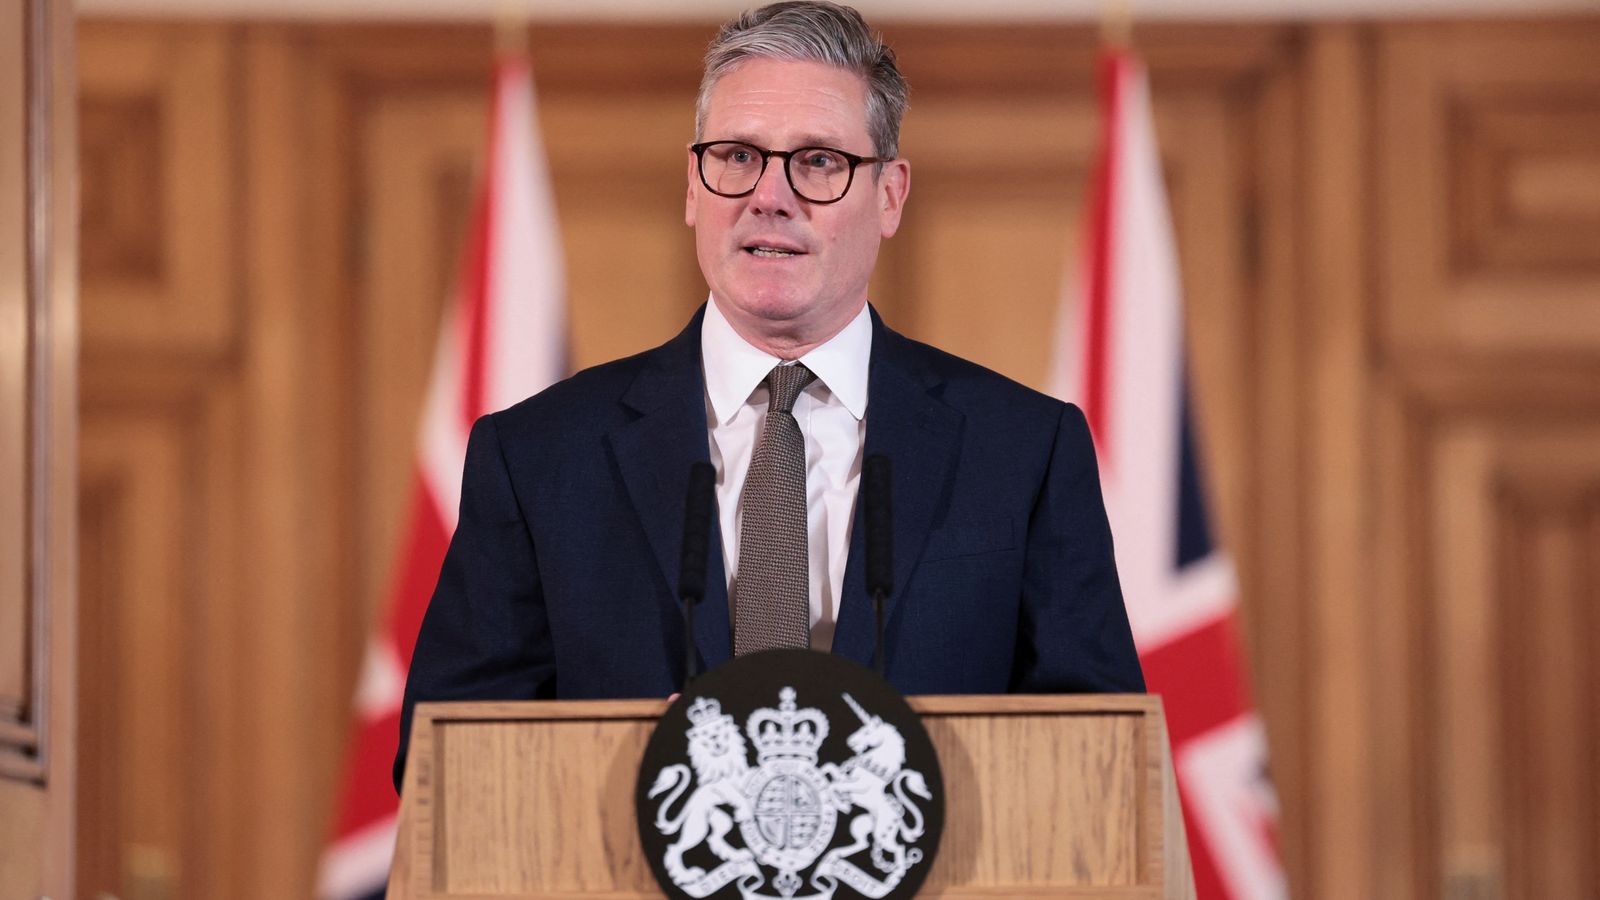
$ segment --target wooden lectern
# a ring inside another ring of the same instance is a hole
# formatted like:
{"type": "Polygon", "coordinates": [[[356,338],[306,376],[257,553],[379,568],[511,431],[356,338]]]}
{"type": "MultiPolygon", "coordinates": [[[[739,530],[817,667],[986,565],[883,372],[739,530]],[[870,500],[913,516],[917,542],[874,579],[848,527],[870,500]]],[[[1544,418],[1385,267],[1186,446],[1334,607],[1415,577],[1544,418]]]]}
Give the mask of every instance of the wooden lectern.
{"type": "MultiPolygon", "coordinates": [[[[946,795],[946,825],[937,857],[920,894],[927,897],[1192,898],[1192,880],[1159,698],[1139,695],[909,697],[939,752],[946,795]]],[[[664,700],[421,704],[416,709],[388,896],[393,900],[529,897],[653,898],[662,896],[639,846],[634,803],[637,767],[664,700]]]]}

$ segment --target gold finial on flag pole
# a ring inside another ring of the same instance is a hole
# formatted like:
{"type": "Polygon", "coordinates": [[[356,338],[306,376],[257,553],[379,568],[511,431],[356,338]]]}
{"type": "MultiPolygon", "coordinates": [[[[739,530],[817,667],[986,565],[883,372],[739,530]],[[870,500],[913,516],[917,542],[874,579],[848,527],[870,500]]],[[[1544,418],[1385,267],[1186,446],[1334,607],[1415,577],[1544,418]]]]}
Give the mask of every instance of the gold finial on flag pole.
{"type": "Polygon", "coordinates": [[[1132,43],[1132,19],[1131,0],[1105,0],[1101,22],[1102,40],[1107,46],[1115,48],[1129,48],[1132,43]]]}
{"type": "Polygon", "coordinates": [[[497,59],[526,57],[528,51],[528,36],[529,16],[527,8],[527,0],[500,0],[495,22],[495,48],[497,59]]]}

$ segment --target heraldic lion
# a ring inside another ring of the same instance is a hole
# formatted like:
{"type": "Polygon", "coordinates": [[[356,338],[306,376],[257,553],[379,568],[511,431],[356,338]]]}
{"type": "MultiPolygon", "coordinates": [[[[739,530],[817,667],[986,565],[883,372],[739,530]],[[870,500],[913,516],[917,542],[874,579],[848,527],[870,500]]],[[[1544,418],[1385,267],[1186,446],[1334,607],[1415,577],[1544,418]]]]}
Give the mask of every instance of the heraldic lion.
{"type": "Polygon", "coordinates": [[[688,714],[694,725],[688,731],[688,752],[697,785],[675,817],[667,814],[689,785],[689,767],[679,764],[666,767],[659,774],[648,795],[652,799],[668,792],[657,812],[655,827],[664,835],[679,835],[666,851],[664,864],[675,883],[696,880],[705,874],[701,868],[684,868],[683,853],[708,840],[710,848],[721,860],[753,858],[751,852],[733,847],[725,840],[735,823],[747,821],[752,815],[749,802],[743,793],[750,775],[745,739],[731,716],[721,713],[718,701],[699,698],[688,714]],[[722,809],[732,807],[732,814],[722,809]]]}

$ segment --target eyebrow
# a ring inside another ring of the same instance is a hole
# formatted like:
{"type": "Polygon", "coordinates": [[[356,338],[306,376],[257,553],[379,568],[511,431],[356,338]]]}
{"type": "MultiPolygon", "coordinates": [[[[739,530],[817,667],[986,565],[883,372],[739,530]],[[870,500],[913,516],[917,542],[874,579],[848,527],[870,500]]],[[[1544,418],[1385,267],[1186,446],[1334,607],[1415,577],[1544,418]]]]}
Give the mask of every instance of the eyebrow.
{"type": "MultiPolygon", "coordinates": [[[[792,147],[783,149],[796,149],[802,147],[823,147],[837,149],[842,149],[845,142],[839,136],[819,136],[815,132],[804,137],[792,147]]],[[[766,149],[775,149],[764,145],[761,141],[755,138],[748,133],[735,131],[730,136],[723,138],[710,138],[714,140],[732,140],[746,143],[766,149]]]]}

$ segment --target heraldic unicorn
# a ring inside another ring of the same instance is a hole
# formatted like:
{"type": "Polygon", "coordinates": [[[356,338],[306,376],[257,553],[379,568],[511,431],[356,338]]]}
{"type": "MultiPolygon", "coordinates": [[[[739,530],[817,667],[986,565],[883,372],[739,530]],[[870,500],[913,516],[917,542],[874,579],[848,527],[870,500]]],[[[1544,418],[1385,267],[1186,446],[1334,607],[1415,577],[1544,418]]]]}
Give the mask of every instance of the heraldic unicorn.
{"type": "Polygon", "coordinates": [[[914,798],[933,799],[922,773],[905,767],[907,744],[897,728],[863,709],[848,693],[841,695],[861,723],[845,740],[852,755],[842,764],[817,762],[830,732],[829,720],[818,708],[797,709],[795,689],[783,687],[778,708],[760,708],[749,716],[743,731],[715,698],[699,697],[688,710],[688,765],[676,764],[661,768],[647,796],[661,799],[655,815],[655,828],[672,839],[663,861],[668,876],[686,895],[702,899],[734,882],[745,899],[828,900],[841,888],[872,899],[886,896],[924,856],[915,845],[924,835],[924,816],[914,798]],[[686,853],[696,853],[713,867],[686,864],[686,853]],[[746,735],[756,751],[756,766],[749,764],[746,735]],[[840,825],[849,842],[833,846],[840,825]]]}

